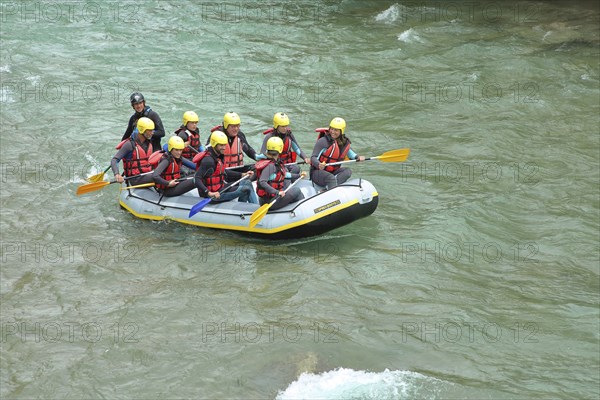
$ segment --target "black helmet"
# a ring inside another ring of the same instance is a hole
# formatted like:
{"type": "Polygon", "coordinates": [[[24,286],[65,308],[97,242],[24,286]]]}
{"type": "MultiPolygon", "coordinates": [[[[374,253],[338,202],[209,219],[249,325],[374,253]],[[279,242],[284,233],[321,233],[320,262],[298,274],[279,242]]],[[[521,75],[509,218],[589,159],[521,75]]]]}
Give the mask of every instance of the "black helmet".
{"type": "Polygon", "coordinates": [[[145,102],[144,96],[141,93],[137,92],[133,92],[130,97],[130,101],[132,105],[138,103],[145,102]]]}

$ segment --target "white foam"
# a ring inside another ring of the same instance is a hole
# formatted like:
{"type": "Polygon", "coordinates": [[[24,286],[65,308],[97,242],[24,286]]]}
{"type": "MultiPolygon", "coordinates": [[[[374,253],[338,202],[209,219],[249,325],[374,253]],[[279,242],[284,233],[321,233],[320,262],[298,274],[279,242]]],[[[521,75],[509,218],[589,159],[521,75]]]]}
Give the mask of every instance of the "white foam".
{"type": "Polygon", "coordinates": [[[413,28],[411,28],[407,30],[398,35],[398,40],[404,42],[409,43],[418,42],[422,43],[423,41],[421,38],[413,28]]]}
{"type": "Polygon", "coordinates": [[[546,37],[547,37],[552,34],[552,31],[547,31],[549,32],[546,32],[542,38],[542,41],[545,41],[546,37]]]}
{"type": "Polygon", "coordinates": [[[25,78],[30,81],[33,85],[36,85],[40,80],[40,76],[34,75],[35,76],[30,76],[25,78]]]}
{"type": "Polygon", "coordinates": [[[391,23],[396,21],[399,17],[400,13],[400,8],[398,4],[394,4],[384,11],[379,13],[375,18],[376,21],[379,22],[391,23]]]}
{"type": "Polygon", "coordinates": [[[86,159],[87,160],[91,163],[95,165],[97,165],[99,164],[96,158],[94,157],[89,153],[85,153],[85,155],[84,155],[86,159]]]}
{"type": "MultiPolygon", "coordinates": [[[[84,157],[86,158],[86,159],[91,165],[87,176],[90,176],[98,174],[104,171],[104,170],[96,158],[95,158],[89,153],[85,153],[84,157]]],[[[87,178],[83,177],[75,177],[81,180],[85,180],[87,178]]]]}
{"type": "Polygon", "coordinates": [[[11,71],[10,65],[5,65],[0,67],[0,72],[6,72],[10,73],[11,71]]]}
{"type": "Polygon", "coordinates": [[[386,370],[382,372],[367,372],[344,368],[340,368],[320,374],[304,373],[294,382],[287,387],[285,391],[278,393],[276,400],[307,399],[317,398],[325,400],[330,399],[371,399],[375,400],[434,397],[431,390],[423,391],[423,387],[428,381],[435,382],[441,381],[410,371],[386,370]]]}

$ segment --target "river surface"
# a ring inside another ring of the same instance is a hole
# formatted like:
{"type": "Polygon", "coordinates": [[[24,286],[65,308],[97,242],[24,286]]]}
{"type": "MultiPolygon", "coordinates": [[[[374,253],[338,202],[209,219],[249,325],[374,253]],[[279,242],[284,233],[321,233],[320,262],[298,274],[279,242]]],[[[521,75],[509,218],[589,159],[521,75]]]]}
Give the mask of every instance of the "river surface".
{"type": "Polygon", "coordinates": [[[212,2],[176,0],[125,2],[61,1],[1,2],[0,55],[1,159],[0,398],[105,399],[151,398],[292,399],[599,398],[599,343],[600,15],[597,1],[409,2],[378,1],[212,2]],[[258,149],[275,111],[287,112],[300,145],[309,153],[316,139],[314,131],[338,115],[346,119],[354,150],[367,157],[406,146],[412,151],[407,163],[366,162],[352,165],[353,175],[371,181],[381,196],[374,215],[315,238],[274,243],[172,223],[141,221],[118,207],[116,185],[77,198],[76,188],[109,164],[132,111],[127,98],[137,89],[160,115],[169,134],[179,126],[184,110],[199,113],[202,141],[228,110],[239,112],[249,143],[258,149]]]}

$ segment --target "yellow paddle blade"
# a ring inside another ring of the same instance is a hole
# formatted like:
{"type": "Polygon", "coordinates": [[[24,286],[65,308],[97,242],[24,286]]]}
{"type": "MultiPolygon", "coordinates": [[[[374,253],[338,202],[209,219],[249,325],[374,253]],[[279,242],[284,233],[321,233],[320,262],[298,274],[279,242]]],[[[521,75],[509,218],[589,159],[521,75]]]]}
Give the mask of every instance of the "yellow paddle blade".
{"type": "Polygon", "coordinates": [[[103,180],[106,173],[111,167],[109,166],[102,172],[98,174],[93,175],[87,178],[88,182],[98,182],[103,180]]]}
{"type": "Polygon", "coordinates": [[[251,215],[250,220],[249,227],[252,228],[256,226],[268,212],[272,204],[273,203],[267,203],[262,206],[258,209],[251,215]]]}
{"type": "Polygon", "coordinates": [[[78,196],[84,194],[99,190],[108,185],[112,183],[113,182],[106,181],[102,181],[100,182],[96,182],[82,185],[78,187],[76,193],[78,196]]]}
{"type": "Polygon", "coordinates": [[[386,152],[379,156],[373,157],[383,162],[401,162],[406,161],[410,153],[410,149],[406,148],[402,148],[404,149],[399,149],[393,150],[386,152]]]}
{"type": "MultiPolygon", "coordinates": [[[[268,212],[270,208],[280,197],[278,194],[272,201],[262,206],[256,211],[252,214],[250,220],[249,225],[250,229],[257,225],[257,224],[268,212]]],[[[284,193],[286,193],[294,186],[303,179],[298,179],[290,185],[285,189],[284,193]]],[[[302,178],[305,176],[303,172],[302,178]]]]}
{"type": "Polygon", "coordinates": [[[93,175],[87,178],[87,181],[93,183],[102,181],[104,178],[105,173],[103,172],[95,175],[93,175]]]}
{"type": "Polygon", "coordinates": [[[124,190],[134,189],[155,186],[155,183],[153,182],[149,183],[148,183],[131,186],[121,187],[120,189],[121,191],[124,190]]]}

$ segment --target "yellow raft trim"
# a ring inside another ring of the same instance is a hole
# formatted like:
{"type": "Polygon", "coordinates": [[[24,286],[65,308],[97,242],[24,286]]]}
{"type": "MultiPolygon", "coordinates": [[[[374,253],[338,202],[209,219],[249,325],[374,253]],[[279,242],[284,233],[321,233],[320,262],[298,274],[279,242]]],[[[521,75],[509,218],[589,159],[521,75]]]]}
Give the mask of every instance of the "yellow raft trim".
{"type": "MultiPolygon", "coordinates": [[[[120,205],[132,214],[138,218],[158,221],[167,220],[172,220],[180,223],[208,228],[230,230],[249,232],[253,232],[265,234],[273,234],[294,228],[298,226],[304,225],[332,214],[341,210],[352,206],[358,203],[358,200],[353,200],[328,209],[315,215],[296,222],[280,226],[276,228],[260,228],[256,227],[252,228],[248,226],[241,226],[222,224],[197,222],[185,219],[175,218],[167,216],[156,216],[148,214],[141,214],[136,212],[126,205],[123,201],[119,200],[120,205]]],[[[378,196],[378,192],[372,192],[372,198],[378,196]]],[[[248,224],[250,219],[248,215],[248,224]]]]}

